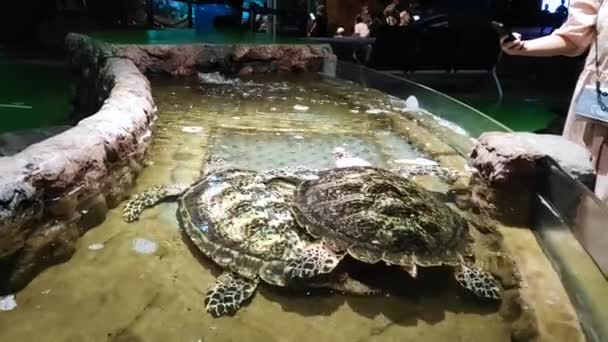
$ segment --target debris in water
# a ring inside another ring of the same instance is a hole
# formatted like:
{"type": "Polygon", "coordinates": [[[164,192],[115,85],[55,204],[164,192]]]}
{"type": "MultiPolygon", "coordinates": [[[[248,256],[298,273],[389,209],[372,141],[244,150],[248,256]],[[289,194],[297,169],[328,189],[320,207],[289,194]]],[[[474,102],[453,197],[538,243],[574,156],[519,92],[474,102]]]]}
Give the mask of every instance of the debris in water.
{"type": "Polygon", "coordinates": [[[236,116],[235,116],[231,118],[235,120],[240,120],[240,117],[236,116]]]}
{"type": "Polygon", "coordinates": [[[132,249],[137,252],[141,254],[153,254],[158,248],[158,246],[156,242],[149,240],[141,238],[135,238],[137,239],[133,240],[133,244],[132,249]]]}
{"type": "Polygon", "coordinates": [[[384,113],[387,111],[380,109],[373,108],[371,109],[366,110],[366,113],[369,114],[379,114],[384,113]]]}
{"type": "Polygon", "coordinates": [[[419,103],[416,97],[414,96],[410,96],[406,99],[405,104],[406,108],[415,110],[419,109],[419,103]]]}
{"type": "Polygon", "coordinates": [[[438,166],[439,164],[435,161],[429,159],[418,157],[419,158],[409,159],[402,159],[394,160],[394,163],[401,164],[408,164],[426,166],[438,166]]]}
{"type": "Polygon", "coordinates": [[[14,295],[9,295],[2,297],[0,297],[0,311],[11,311],[17,307],[17,303],[15,299],[15,295],[13,294],[14,295]]]}
{"type": "Polygon", "coordinates": [[[91,245],[90,246],[89,244],[88,249],[92,251],[96,251],[100,250],[104,248],[104,245],[101,243],[96,243],[91,245]]]}
{"type": "Polygon", "coordinates": [[[48,289],[41,292],[43,295],[46,295],[50,293],[51,291],[52,290],[48,289]]]}
{"type": "Polygon", "coordinates": [[[355,109],[351,109],[350,112],[353,113],[359,113],[359,110],[355,109]]]}
{"type": "Polygon", "coordinates": [[[305,111],[309,110],[309,107],[307,106],[297,104],[293,106],[293,109],[297,111],[305,111]]]}
{"type": "Polygon", "coordinates": [[[202,127],[198,126],[185,126],[182,128],[182,132],[189,133],[198,133],[202,131],[203,129],[202,127]]]}
{"type": "Polygon", "coordinates": [[[301,140],[305,138],[304,137],[300,135],[296,135],[292,137],[295,139],[301,140]]]}

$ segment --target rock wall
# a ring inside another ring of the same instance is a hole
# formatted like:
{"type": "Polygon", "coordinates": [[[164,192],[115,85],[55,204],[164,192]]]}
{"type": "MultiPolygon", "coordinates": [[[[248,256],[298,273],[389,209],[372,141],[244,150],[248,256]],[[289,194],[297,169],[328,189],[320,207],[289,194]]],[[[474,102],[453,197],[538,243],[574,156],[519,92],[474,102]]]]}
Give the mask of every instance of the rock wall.
{"type": "Polygon", "coordinates": [[[115,56],[131,59],[143,73],[161,73],[182,76],[195,74],[200,71],[205,72],[219,71],[224,73],[245,75],[270,73],[311,72],[326,72],[330,73],[334,70],[337,60],[328,45],[238,45],[188,44],[184,45],[127,45],[114,47],[115,56]]]}
{"type": "Polygon", "coordinates": [[[539,186],[546,182],[548,170],[548,159],[552,159],[571,175],[592,189],[595,181],[595,176],[590,153],[584,148],[560,136],[525,133],[505,133],[489,132],[481,136],[471,155],[473,165],[479,172],[472,178],[472,200],[478,208],[489,213],[503,223],[513,225],[528,225],[531,219],[533,204],[539,186]]]}
{"type": "Polygon", "coordinates": [[[111,56],[109,47],[88,40],[76,39],[70,41],[71,65],[77,79],[76,106],[81,117],[96,113],[81,121],[74,127],[58,135],[33,145],[10,157],[0,158],[0,293],[7,293],[19,290],[41,271],[50,265],[65,261],[73,254],[75,241],[87,230],[103,220],[107,209],[116,205],[142,166],[145,152],[150,140],[156,109],[151,95],[149,82],[131,60],[111,56]]]}

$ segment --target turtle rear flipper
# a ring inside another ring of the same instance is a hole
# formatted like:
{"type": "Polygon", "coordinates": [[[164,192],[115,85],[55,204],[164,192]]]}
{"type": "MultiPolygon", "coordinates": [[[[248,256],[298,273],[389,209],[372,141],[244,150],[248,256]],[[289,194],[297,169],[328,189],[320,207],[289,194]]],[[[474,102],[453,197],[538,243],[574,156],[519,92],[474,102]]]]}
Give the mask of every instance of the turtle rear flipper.
{"type": "Polygon", "coordinates": [[[472,264],[463,263],[455,270],[454,275],[457,282],[463,287],[470,291],[476,296],[483,299],[500,300],[501,298],[501,294],[498,282],[490,273],[472,264]]]}
{"type": "Polygon", "coordinates": [[[189,186],[176,184],[177,185],[164,185],[155,187],[148,189],[141,193],[135,195],[126,203],[123,209],[123,219],[127,222],[132,222],[138,220],[144,209],[155,205],[164,200],[172,200],[180,196],[189,186]]]}
{"type": "Polygon", "coordinates": [[[284,271],[285,274],[288,279],[310,279],[322,274],[327,274],[333,271],[344,256],[335,253],[320,243],[310,245],[294,258],[288,261],[284,271]]]}
{"type": "Polygon", "coordinates": [[[218,277],[216,281],[207,291],[205,301],[206,311],[216,318],[227,315],[233,315],[242,306],[240,305],[253,295],[258,285],[258,281],[246,279],[230,272],[225,272],[218,277]]]}

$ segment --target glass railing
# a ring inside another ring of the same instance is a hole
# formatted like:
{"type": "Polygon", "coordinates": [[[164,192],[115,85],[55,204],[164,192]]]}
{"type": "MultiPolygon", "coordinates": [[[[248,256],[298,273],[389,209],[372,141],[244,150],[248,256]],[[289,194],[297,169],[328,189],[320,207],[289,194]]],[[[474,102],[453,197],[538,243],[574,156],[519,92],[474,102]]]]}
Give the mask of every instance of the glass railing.
{"type": "MultiPolygon", "coordinates": [[[[553,265],[577,310],[578,317],[589,341],[608,341],[608,308],[605,304],[608,296],[608,207],[597,198],[588,188],[561,169],[553,162],[549,161],[547,167],[550,173],[538,190],[537,199],[533,213],[533,229],[539,244],[553,265]]],[[[462,154],[467,156],[470,152],[470,145],[462,143],[464,137],[475,138],[487,131],[510,131],[503,125],[477,110],[459,101],[418,83],[351,63],[339,63],[336,69],[336,77],[352,81],[367,87],[376,89],[405,101],[410,95],[416,98],[421,109],[459,126],[464,130],[453,130],[451,135],[441,136],[462,154]]]]}

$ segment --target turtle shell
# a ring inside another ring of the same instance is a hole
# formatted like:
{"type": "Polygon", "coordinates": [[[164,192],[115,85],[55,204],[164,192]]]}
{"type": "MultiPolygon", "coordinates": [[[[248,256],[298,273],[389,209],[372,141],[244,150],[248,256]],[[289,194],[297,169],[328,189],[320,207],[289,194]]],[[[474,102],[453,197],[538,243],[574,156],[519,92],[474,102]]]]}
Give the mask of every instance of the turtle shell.
{"type": "Polygon", "coordinates": [[[299,185],[294,198],[293,212],[300,224],[306,228],[312,236],[322,239],[330,248],[337,252],[347,252],[356,259],[368,263],[383,261],[394,265],[410,266],[414,264],[422,266],[457,265],[461,262],[461,256],[470,255],[470,244],[471,240],[467,221],[441,201],[429,191],[409,180],[384,169],[362,166],[332,169],[320,172],[318,179],[304,182],[299,185]]]}
{"type": "Polygon", "coordinates": [[[291,212],[290,205],[296,187],[288,184],[268,185],[255,180],[256,172],[246,170],[228,169],[211,173],[190,187],[181,197],[178,204],[177,216],[182,229],[203,253],[221,267],[229,270],[249,279],[261,278],[272,285],[285,286],[284,272],[285,260],[300,252],[309,242],[305,233],[301,231],[291,212]]]}

